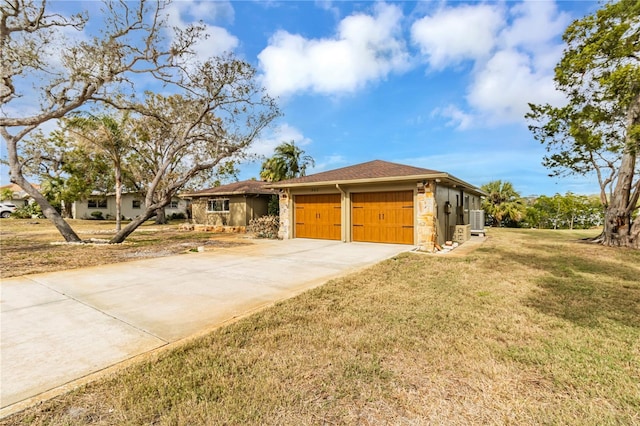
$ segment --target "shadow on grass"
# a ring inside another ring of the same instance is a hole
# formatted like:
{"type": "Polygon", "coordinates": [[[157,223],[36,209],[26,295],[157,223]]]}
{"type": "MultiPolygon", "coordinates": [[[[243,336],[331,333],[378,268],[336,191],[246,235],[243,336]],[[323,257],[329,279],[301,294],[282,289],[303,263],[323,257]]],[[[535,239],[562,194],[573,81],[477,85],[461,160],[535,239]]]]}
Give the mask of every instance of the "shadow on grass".
{"type": "Polygon", "coordinates": [[[535,244],[527,245],[527,253],[517,253],[500,249],[495,250],[501,257],[547,273],[536,281],[540,290],[534,292],[525,303],[530,306],[548,315],[552,315],[586,327],[598,327],[603,320],[613,321],[623,326],[640,328],[640,274],[638,268],[634,266],[637,262],[638,254],[633,252],[618,253],[627,264],[588,257],[589,250],[583,251],[573,245],[584,244],[576,242],[562,245],[535,244]]]}

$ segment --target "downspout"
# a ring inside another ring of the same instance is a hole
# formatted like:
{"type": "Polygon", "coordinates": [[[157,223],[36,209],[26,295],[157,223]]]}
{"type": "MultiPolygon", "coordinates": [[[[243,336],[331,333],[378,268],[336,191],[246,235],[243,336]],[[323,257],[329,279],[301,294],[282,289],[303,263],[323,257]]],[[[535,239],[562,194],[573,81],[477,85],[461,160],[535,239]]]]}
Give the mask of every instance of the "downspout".
{"type": "Polygon", "coordinates": [[[347,243],[347,239],[346,235],[348,231],[348,227],[346,225],[350,223],[350,221],[347,221],[347,216],[348,214],[346,206],[346,192],[341,188],[339,184],[336,183],[336,187],[341,193],[341,207],[344,205],[344,209],[341,208],[341,221],[343,225],[341,230],[341,234],[343,243],[347,243]]]}

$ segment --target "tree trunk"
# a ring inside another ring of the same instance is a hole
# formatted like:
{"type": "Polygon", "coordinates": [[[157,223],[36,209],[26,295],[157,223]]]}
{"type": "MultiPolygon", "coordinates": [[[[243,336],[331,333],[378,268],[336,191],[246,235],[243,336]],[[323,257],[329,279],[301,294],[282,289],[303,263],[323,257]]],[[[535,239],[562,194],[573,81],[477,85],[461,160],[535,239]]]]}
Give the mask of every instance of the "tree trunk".
{"type": "Polygon", "coordinates": [[[120,164],[117,163],[115,169],[115,191],[116,213],[116,232],[121,231],[121,221],[122,215],[121,211],[122,197],[122,175],[121,171],[120,164]]]}
{"type": "Polygon", "coordinates": [[[47,219],[51,220],[65,240],[67,242],[80,242],[82,241],[60,214],[48,201],[42,194],[38,191],[22,176],[16,176],[12,173],[11,178],[11,182],[15,183],[20,186],[23,190],[37,202],[41,208],[42,212],[47,219]]]}
{"type": "Polygon", "coordinates": [[[156,210],[156,215],[155,224],[166,224],[167,222],[166,213],[164,207],[163,207],[156,210]]]}
{"type": "Polygon", "coordinates": [[[605,214],[604,231],[595,241],[607,246],[618,246],[625,247],[640,248],[640,218],[636,219],[632,224],[631,216],[626,213],[626,209],[613,209],[610,205],[605,214]]]}
{"type": "Polygon", "coordinates": [[[51,221],[63,237],[66,242],[80,242],[82,241],[60,214],[37,189],[22,176],[21,165],[18,158],[17,149],[17,144],[19,137],[10,135],[4,128],[1,134],[7,143],[7,149],[10,168],[10,181],[18,185],[30,196],[38,203],[45,217],[51,221]]]}
{"type": "Polygon", "coordinates": [[[72,202],[64,202],[63,200],[62,207],[62,214],[63,218],[73,218],[72,211],[72,202]]]}
{"type": "Polygon", "coordinates": [[[146,209],[142,215],[136,217],[126,226],[118,232],[116,234],[109,242],[111,244],[121,243],[125,241],[125,239],[154,214],[154,209],[146,209]]]}
{"type": "Polygon", "coordinates": [[[640,142],[631,130],[633,126],[640,125],[640,94],[628,109],[625,125],[627,130],[625,140],[625,146],[618,174],[618,178],[610,201],[606,208],[603,234],[600,238],[602,244],[609,246],[640,247],[640,231],[639,218],[632,226],[632,214],[635,209],[638,198],[638,186],[634,187],[634,177],[637,158],[640,152],[640,142]]]}

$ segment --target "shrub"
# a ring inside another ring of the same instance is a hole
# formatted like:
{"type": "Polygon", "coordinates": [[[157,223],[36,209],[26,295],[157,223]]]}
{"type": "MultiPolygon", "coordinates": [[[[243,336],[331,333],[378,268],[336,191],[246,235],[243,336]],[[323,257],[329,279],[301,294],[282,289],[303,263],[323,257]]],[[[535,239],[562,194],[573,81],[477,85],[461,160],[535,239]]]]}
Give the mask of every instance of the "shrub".
{"type": "Polygon", "coordinates": [[[268,205],[268,215],[271,216],[279,216],[279,196],[275,194],[274,193],[269,200],[268,205]]]}
{"type": "Polygon", "coordinates": [[[180,212],[174,212],[176,213],[172,213],[169,218],[171,220],[182,220],[186,219],[186,217],[184,213],[180,212]]]}
{"type": "Polygon", "coordinates": [[[21,219],[29,219],[34,217],[43,218],[44,216],[39,205],[36,203],[31,203],[17,209],[12,214],[13,217],[21,219]]]}
{"type": "Polygon", "coordinates": [[[249,226],[248,231],[254,234],[259,238],[267,238],[274,239],[278,238],[279,220],[279,216],[270,215],[251,220],[249,226]]]}
{"type": "Polygon", "coordinates": [[[95,211],[90,214],[90,216],[95,220],[104,220],[103,213],[100,211],[95,211]]]}

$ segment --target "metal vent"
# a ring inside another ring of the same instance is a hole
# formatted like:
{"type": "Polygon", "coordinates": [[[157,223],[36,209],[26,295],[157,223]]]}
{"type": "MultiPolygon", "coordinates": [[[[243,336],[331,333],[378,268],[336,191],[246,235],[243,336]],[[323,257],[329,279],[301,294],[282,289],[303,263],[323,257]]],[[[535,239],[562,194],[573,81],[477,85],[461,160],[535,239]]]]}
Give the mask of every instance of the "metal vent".
{"type": "Polygon", "coordinates": [[[484,233],[484,225],[485,223],[484,210],[470,210],[470,217],[471,233],[484,233]]]}

